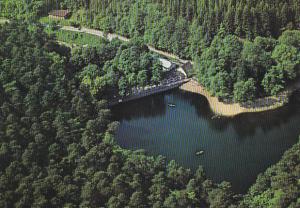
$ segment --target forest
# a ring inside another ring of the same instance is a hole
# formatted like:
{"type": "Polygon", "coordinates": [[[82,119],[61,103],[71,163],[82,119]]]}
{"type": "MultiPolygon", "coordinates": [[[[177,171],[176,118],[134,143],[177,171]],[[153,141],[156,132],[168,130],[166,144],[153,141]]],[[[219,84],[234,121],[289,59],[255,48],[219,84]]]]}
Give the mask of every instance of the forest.
{"type": "Polygon", "coordinates": [[[82,25],[102,30],[108,32],[114,32],[129,37],[139,36],[143,38],[145,42],[156,47],[156,48],[171,52],[180,56],[192,59],[196,56],[200,56],[204,48],[210,45],[215,35],[217,35],[221,25],[223,24],[227,35],[233,34],[241,38],[252,40],[257,36],[278,38],[283,31],[289,29],[296,29],[300,27],[300,0],[263,0],[259,1],[235,0],[153,0],[71,0],[27,0],[25,5],[23,0],[3,0],[1,6],[2,16],[10,18],[22,17],[28,19],[33,19],[37,18],[41,15],[47,15],[51,9],[68,9],[72,11],[72,19],[82,25]]]}
{"type": "MultiPolygon", "coordinates": [[[[4,1],[1,6],[2,10],[2,16],[9,18],[22,17],[28,19],[37,19],[41,16],[46,15],[51,9],[68,9],[72,11],[71,24],[80,25],[101,30],[105,32],[114,32],[135,39],[138,45],[147,44],[159,49],[178,55],[179,57],[191,59],[195,62],[194,71],[198,80],[211,94],[222,100],[228,100],[241,103],[268,96],[275,96],[282,92],[298,76],[300,65],[300,34],[299,30],[300,26],[300,0],[285,1],[281,0],[272,1],[268,0],[259,1],[233,0],[228,1],[202,0],[187,1],[177,0],[138,0],[130,1],[108,0],[104,1],[96,0],[83,1],[67,0],[51,0],[43,1],[35,0],[29,1],[25,4],[18,0],[4,1]]],[[[117,57],[105,65],[104,70],[110,71],[106,78],[102,75],[96,80],[91,80],[85,75],[85,82],[91,87],[93,94],[97,93],[99,88],[105,87],[96,83],[101,81],[108,87],[113,85],[122,88],[120,95],[126,95],[132,86],[144,86],[151,83],[157,83],[161,77],[161,73],[157,64],[150,60],[146,67],[146,71],[153,66],[157,68],[153,78],[151,73],[144,71],[137,74],[135,69],[128,70],[124,75],[117,73],[118,84],[110,78],[115,74],[113,68],[118,68],[117,57]]],[[[134,59],[151,59],[149,54],[134,59]]],[[[149,53],[143,50],[142,54],[149,53]]],[[[121,56],[120,52],[115,56],[121,56]]],[[[132,60],[132,64],[137,64],[132,60]]]]}
{"type": "Polygon", "coordinates": [[[228,183],[214,184],[206,178],[201,167],[194,173],[177,165],[174,160],[168,163],[162,156],[156,157],[147,156],[141,151],[134,152],[122,149],[114,143],[113,135],[118,123],[113,122],[105,100],[95,100],[88,88],[81,84],[80,75],[85,69],[78,68],[74,71],[74,55],[63,50],[44,33],[42,26],[31,27],[24,23],[13,22],[0,28],[1,37],[0,58],[1,63],[0,84],[1,99],[0,136],[1,145],[0,152],[0,164],[1,182],[0,207],[7,207],[123,207],[170,207],[205,206],[209,204],[213,207],[217,207],[221,204],[230,204],[236,201],[228,183]]]}
{"type": "Polygon", "coordinates": [[[133,151],[122,149],[113,138],[119,122],[113,121],[108,105],[109,96],[113,94],[126,95],[132,87],[158,83],[162,77],[162,70],[155,56],[149,52],[145,44],[194,60],[197,79],[203,85],[215,96],[240,102],[262,96],[270,96],[279,94],[298,75],[300,62],[300,0],[294,0],[227,0],[88,0],[2,0],[0,4],[0,16],[11,19],[10,23],[0,25],[0,207],[107,207],[112,208],[137,207],[164,207],[168,208],[189,207],[235,208],[278,207],[300,208],[300,151],[300,141],[285,153],[280,161],[258,176],[257,180],[245,194],[234,193],[229,182],[216,183],[207,178],[204,170],[201,166],[194,172],[179,165],[174,161],[168,161],[162,156],[150,156],[141,150],[133,151]],[[74,43],[82,46],[91,42],[73,34],[60,33],[58,37],[45,32],[45,28],[37,22],[39,18],[46,15],[52,9],[70,9],[72,13],[72,21],[86,27],[100,29],[106,32],[113,32],[132,38],[131,42],[125,43],[115,40],[108,42],[104,39],[91,46],[72,49],[57,43],[57,39],[73,38],[74,43]]]}
{"type": "Polygon", "coordinates": [[[194,67],[197,74],[198,81],[215,96],[224,99],[232,99],[236,102],[240,102],[251,101],[258,97],[275,96],[288,86],[288,84],[295,80],[298,76],[300,69],[300,30],[286,30],[278,39],[268,38],[258,36],[252,41],[241,41],[236,35],[226,35],[223,25],[218,33],[214,38],[210,46],[204,50],[200,57],[196,59],[196,63],[194,67]]]}
{"type": "Polygon", "coordinates": [[[45,30],[54,40],[68,47],[71,47],[71,58],[70,60],[74,69],[81,71],[78,75],[82,83],[83,84],[88,87],[92,95],[96,97],[104,97],[107,99],[111,99],[115,96],[124,96],[131,93],[133,87],[144,87],[160,83],[163,78],[164,73],[158,56],[150,52],[148,48],[140,38],[134,38],[129,42],[122,43],[120,40],[115,39],[110,42],[103,38],[92,35],[76,32],[66,31],[57,29],[57,25],[53,24],[45,30]]]}
{"type": "MultiPolygon", "coordinates": [[[[46,34],[40,25],[31,26],[24,22],[13,22],[0,26],[0,68],[0,107],[0,207],[142,207],[216,207],[299,207],[299,143],[289,150],[280,162],[258,177],[257,183],[253,185],[245,196],[234,194],[228,181],[217,184],[206,178],[203,168],[199,167],[197,171],[193,172],[180,166],[174,161],[166,162],[165,158],[161,156],[154,157],[146,155],[143,151],[131,151],[120,148],[113,139],[118,123],[111,120],[111,115],[105,100],[100,97],[96,100],[88,87],[83,83],[81,77],[89,67],[89,72],[105,62],[116,58],[114,44],[119,47],[120,42],[103,44],[113,52],[102,60],[90,60],[85,63],[86,59],[91,57],[89,53],[71,52],[55,42],[52,37],[46,34]],[[78,65],[78,60],[83,60],[82,65],[78,65]],[[85,65],[91,62],[95,65],[85,65]]],[[[124,52],[128,46],[124,46],[120,53],[124,52]]]]}
{"type": "MultiPolygon", "coordinates": [[[[83,68],[79,76],[83,83],[88,86],[92,94],[97,96],[105,94],[106,96],[113,95],[117,95],[124,96],[131,92],[132,87],[140,86],[141,87],[152,84],[157,84],[162,80],[163,70],[158,58],[150,53],[147,46],[143,44],[143,42],[137,39],[135,39],[127,43],[120,44],[119,41],[109,43],[102,47],[97,48],[93,47],[79,48],[73,51],[71,60],[74,66],[81,68],[83,68]]],[[[106,97],[108,100],[112,96],[106,97]]]]}

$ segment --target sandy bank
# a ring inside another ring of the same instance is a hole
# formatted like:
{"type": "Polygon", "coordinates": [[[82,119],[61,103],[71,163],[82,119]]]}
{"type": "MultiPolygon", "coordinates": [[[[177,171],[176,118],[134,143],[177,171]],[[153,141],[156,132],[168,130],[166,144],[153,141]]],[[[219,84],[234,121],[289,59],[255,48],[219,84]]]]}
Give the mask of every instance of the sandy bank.
{"type": "Polygon", "coordinates": [[[237,103],[231,104],[226,104],[217,100],[219,99],[215,97],[212,97],[208,91],[206,90],[194,80],[192,80],[180,86],[181,91],[182,90],[200,94],[206,97],[209,103],[211,110],[216,114],[223,116],[232,117],[242,113],[262,112],[263,111],[271,110],[275,109],[284,105],[284,103],[282,102],[275,103],[275,104],[270,106],[264,107],[251,108],[247,108],[240,106],[241,105],[237,103]]]}

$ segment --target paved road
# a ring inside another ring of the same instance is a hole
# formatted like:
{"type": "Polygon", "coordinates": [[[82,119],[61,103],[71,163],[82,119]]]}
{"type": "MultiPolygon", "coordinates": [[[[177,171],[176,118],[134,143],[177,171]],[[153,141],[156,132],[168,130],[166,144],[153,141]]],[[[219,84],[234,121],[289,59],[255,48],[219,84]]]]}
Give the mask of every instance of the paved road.
{"type": "MultiPolygon", "coordinates": [[[[110,41],[115,38],[117,38],[122,41],[128,42],[131,39],[125,38],[127,37],[122,36],[112,33],[105,34],[103,31],[92,29],[87,28],[83,27],[79,30],[80,29],[70,26],[64,26],[60,29],[69,31],[80,32],[95,35],[101,37],[106,38],[110,41]]],[[[166,57],[170,59],[174,59],[181,63],[186,63],[190,61],[192,64],[194,63],[189,60],[186,60],[182,59],[175,55],[164,51],[159,50],[149,45],[147,45],[150,51],[151,51],[166,57]]]]}

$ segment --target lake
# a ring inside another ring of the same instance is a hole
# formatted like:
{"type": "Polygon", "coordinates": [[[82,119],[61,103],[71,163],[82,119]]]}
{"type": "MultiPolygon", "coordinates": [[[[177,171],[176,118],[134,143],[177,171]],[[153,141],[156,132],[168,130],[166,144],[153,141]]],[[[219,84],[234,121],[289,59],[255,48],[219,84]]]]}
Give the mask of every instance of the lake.
{"type": "Polygon", "coordinates": [[[291,96],[289,104],[277,110],[260,113],[248,114],[244,114],[231,118],[222,117],[220,118],[213,118],[214,114],[210,109],[207,101],[205,97],[176,89],[168,92],[144,98],[115,106],[112,110],[115,120],[119,121],[120,125],[116,133],[116,140],[121,147],[134,150],[139,149],[145,149],[149,155],[163,155],[169,160],[175,160],[184,167],[194,170],[200,165],[202,165],[208,178],[216,182],[226,181],[231,182],[234,191],[238,193],[245,193],[250,186],[254,183],[258,174],[265,171],[269,166],[278,162],[285,151],[298,141],[298,136],[300,133],[300,93],[295,93],[291,96]],[[205,154],[198,156],[194,153],[199,150],[203,150],[205,154]],[[174,103],[177,107],[169,107],[167,103],[174,103]]]}

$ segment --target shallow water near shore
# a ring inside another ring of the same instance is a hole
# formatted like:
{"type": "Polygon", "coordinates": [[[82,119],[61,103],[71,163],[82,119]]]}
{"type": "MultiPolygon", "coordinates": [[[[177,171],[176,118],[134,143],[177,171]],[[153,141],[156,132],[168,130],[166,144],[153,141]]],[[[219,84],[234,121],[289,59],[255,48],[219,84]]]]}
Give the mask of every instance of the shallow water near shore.
{"type": "Polygon", "coordinates": [[[206,98],[200,95],[182,91],[178,89],[118,105],[112,108],[114,119],[120,121],[120,125],[116,133],[116,139],[119,145],[125,148],[136,150],[137,149],[144,149],[151,155],[163,155],[169,160],[175,159],[182,166],[195,170],[199,165],[203,166],[208,178],[216,182],[220,182],[224,180],[231,182],[234,191],[238,193],[244,193],[255,181],[258,174],[264,171],[271,165],[279,161],[285,150],[289,148],[298,141],[298,136],[300,133],[300,93],[295,93],[291,96],[289,104],[276,110],[259,113],[242,114],[232,118],[220,117],[222,118],[214,118],[214,115],[210,109],[206,98]],[[198,150],[203,150],[205,154],[198,156],[195,154],[198,150]],[[169,103],[175,104],[175,107],[168,106],[169,103]]]}

